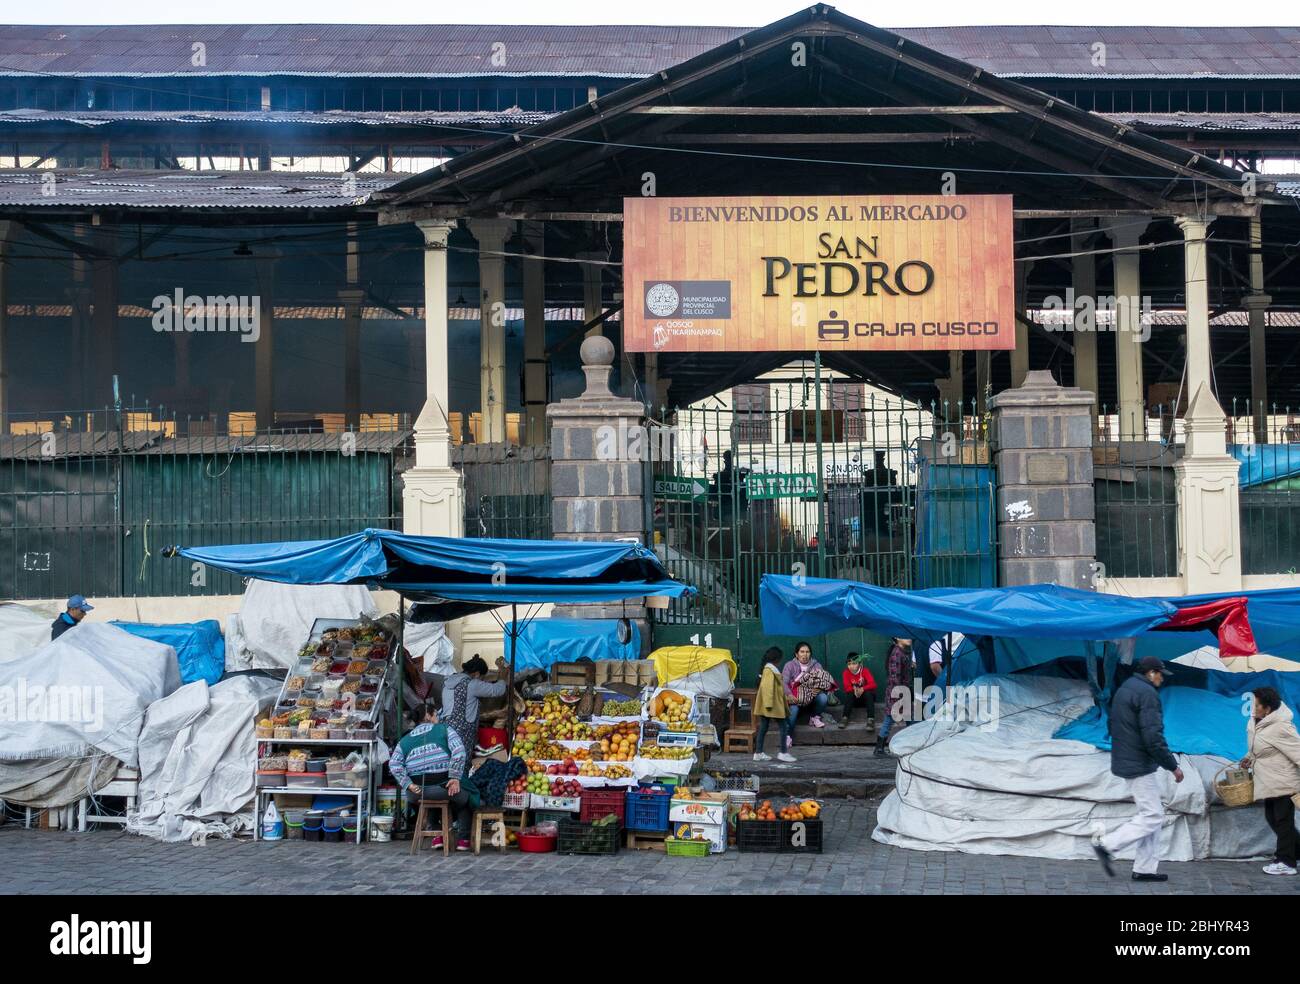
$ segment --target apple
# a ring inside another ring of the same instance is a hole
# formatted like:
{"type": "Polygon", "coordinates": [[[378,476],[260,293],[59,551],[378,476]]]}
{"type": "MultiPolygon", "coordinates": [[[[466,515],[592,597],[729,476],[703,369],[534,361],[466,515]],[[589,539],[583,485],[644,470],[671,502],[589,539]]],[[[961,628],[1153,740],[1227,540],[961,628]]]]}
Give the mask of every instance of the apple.
{"type": "Polygon", "coordinates": [[[559,774],[559,766],[552,764],[547,767],[546,771],[548,775],[555,775],[559,774]]]}

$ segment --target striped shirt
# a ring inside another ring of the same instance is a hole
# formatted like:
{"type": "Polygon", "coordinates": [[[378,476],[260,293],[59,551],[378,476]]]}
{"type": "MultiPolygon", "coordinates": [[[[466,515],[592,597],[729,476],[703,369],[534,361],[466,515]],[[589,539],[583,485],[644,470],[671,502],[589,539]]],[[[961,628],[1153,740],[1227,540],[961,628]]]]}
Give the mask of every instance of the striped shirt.
{"type": "Polygon", "coordinates": [[[458,779],[463,778],[467,763],[467,757],[463,743],[455,731],[445,725],[426,722],[416,727],[399,741],[390,758],[389,768],[401,788],[407,788],[414,781],[412,777],[442,774],[458,779]]]}

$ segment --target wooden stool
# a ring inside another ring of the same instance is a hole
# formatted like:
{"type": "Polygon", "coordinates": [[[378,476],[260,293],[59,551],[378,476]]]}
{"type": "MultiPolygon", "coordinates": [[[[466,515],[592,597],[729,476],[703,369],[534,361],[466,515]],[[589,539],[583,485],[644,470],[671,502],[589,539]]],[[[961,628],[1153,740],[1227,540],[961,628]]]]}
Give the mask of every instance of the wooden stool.
{"type": "Polygon", "coordinates": [[[723,752],[755,752],[756,726],[744,727],[729,727],[724,736],[723,752]]]}
{"type": "Polygon", "coordinates": [[[746,689],[734,689],[732,695],[732,702],[728,728],[724,734],[723,745],[723,752],[753,752],[762,750],[755,748],[757,725],[753,711],[758,690],[746,689]]]}
{"type": "Polygon", "coordinates": [[[424,825],[427,812],[441,811],[440,830],[443,840],[443,848],[445,856],[450,854],[452,837],[450,803],[446,800],[429,800],[421,799],[412,836],[411,855],[418,853],[423,838],[431,839],[439,832],[438,828],[425,829],[424,825]]]}
{"type": "Polygon", "coordinates": [[[483,826],[484,822],[500,823],[503,837],[502,843],[498,847],[499,851],[504,853],[507,845],[504,838],[505,826],[504,810],[500,808],[484,808],[475,810],[472,823],[472,852],[477,857],[481,852],[483,826]]]}

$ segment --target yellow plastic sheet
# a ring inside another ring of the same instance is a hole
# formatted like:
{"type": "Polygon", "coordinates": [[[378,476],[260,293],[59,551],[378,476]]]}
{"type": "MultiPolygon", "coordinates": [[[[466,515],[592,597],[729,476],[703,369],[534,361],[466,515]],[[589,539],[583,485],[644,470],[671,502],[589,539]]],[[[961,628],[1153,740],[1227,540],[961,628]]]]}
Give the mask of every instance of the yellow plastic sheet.
{"type": "Polygon", "coordinates": [[[675,680],[693,673],[702,672],[722,663],[727,664],[730,679],[733,683],[737,674],[737,666],[730,652],[725,649],[685,645],[664,647],[655,650],[648,656],[654,662],[657,679],[662,686],[665,682],[675,680]]]}

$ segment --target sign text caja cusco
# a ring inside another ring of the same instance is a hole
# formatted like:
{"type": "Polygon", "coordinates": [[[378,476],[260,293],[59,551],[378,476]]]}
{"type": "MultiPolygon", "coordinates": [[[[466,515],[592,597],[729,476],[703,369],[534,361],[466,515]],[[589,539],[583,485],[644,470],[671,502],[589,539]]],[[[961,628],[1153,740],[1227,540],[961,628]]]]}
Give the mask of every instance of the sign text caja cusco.
{"type": "Polygon", "coordinates": [[[629,198],[624,201],[625,346],[627,351],[662,352],[1007,349],[1015,346],[1012,205],[1011,196],[827,197],[697,198],[629,198]]]}

